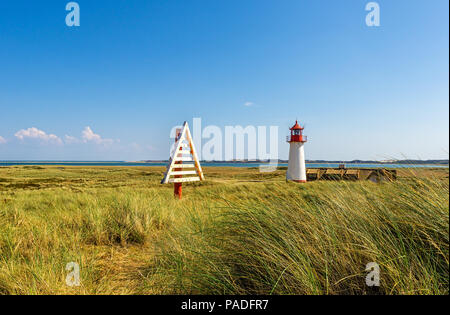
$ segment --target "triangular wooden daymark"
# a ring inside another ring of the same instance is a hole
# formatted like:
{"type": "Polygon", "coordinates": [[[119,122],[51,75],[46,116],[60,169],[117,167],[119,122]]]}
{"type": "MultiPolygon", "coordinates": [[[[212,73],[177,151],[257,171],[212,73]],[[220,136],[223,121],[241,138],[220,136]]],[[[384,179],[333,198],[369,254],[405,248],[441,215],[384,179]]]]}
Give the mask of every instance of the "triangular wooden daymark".
{"type": "Polygon", "coordinates": [[[181,134],[176,143],[175,148],[171,155],[164,177],[161,182],[161,184],[174,183],[181,183],[198,181],[202,181],[205,179],[203,173],[195,148],[189,128],[188,123],[185,122],[182,129],[181,134]],[[197,175],[195,176],[187,176],[189,175],[197,175]]]}

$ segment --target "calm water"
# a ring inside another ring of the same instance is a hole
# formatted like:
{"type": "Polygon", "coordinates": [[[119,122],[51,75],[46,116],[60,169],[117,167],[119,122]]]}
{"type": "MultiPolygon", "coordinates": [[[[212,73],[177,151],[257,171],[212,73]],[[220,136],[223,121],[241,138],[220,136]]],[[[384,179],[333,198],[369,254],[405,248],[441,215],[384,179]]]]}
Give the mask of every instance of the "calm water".
{"type": "MultiPolygon", "coordinates": [[[[54,165],[63,166],[137,166],[166,166],[166,163],[162,162],[141,163],[137,162],[109,161],[84,161],[82,162],[68,161],[0,161],[0,166],[25,166],[23,165],[36,166],[54,165]]],[[[448,168],[448,166],[438,165],[405,164],[346,164],[346,167],[350,168],[354,167],[361,168],[448,168]]],[[[201,166],[210,167],[259,167],[260,163],[239,163],[217,162],[204,162],[201,166]]],[[[333,168],[339,167],[339,164],[331,163],[307,163],[306,166],[310,168],[328,167],[333,168]]],[[[287,163],[281,163],[277,166],[287,166],[287,163]]]]}

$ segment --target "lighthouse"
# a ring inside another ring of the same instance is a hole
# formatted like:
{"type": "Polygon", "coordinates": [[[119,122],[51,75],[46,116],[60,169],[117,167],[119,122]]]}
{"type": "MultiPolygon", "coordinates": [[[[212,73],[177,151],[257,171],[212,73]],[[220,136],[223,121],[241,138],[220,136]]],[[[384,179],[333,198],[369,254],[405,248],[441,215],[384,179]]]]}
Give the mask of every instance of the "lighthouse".
{"type": "Polygon", "coordinates": [[[286,141],[291,144],[290,145],[289,159],[288,168],[286,176],[286,181],[292,181],[300,183],[306,183],[307,179],[306,175],[305,156],[304,149],[304,145],[307,141],[307,137],[303,135],[304,128],[299,125],[297,120],[295,124],[290,130],[291,132],[286,141]]]}

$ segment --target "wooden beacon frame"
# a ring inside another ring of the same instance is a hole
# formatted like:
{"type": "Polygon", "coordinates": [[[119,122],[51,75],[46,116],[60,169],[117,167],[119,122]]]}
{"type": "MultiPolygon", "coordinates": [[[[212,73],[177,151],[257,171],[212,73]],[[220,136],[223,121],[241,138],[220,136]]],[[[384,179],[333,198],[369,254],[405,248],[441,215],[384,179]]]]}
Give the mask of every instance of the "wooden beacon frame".
{"type": "Polygon", "coordinates": [[[190,182],[201,181],[205,180],[202,168],[194,145],[189,127],[187,122],[184,122],[181,132],[178,138],[176,139],[175,148],[170,157],[167,169],[161,182],[161,184],[174,183],[176,184],[190,182]],[[186,175],[198,175],[194,177],[182,177],[186,175]]]}

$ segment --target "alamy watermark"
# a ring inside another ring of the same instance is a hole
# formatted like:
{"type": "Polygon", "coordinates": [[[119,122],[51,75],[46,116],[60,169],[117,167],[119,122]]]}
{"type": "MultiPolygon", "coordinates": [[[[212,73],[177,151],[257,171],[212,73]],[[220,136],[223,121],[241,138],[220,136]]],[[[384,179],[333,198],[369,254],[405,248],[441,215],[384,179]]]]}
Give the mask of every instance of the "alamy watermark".
{"type": "Polygon", "coordinates": [[[66,6],[66,11],[70,11],[69,12],[66,16],[65,22],[68,27],[71,27],[76,26],[76,27],[80,26],[80,7],[78,3],[76,2],[68,2],[66,6]]]}
{"type": "Polygon", "coordinates": [[[369,27],[379,27],[380,25],[380,5],[376,2],[369,2],[368,4],[367,2],[365,9],[366,11],[370,11],[366,16],[366,25],[369,27]]]}
{"type": "Polygon", "coordinates": [[[369,273],[366,276],[366,285],[370,287],[379,287],[380,285],[380,268],[378,264],[374,262],[371,262],[366,265],[366,267],[365,271],[369,273]]]}
{"type": "MultiPolygon", "coordinates": [[[[201,118],[194,118],[192,126],[192,135],[193,139],[199,159],[205,161],[232,161],[239,162],[243,161],[250,162],[254,161],[257,162],[265,161],[259,165],[260,172],[272,172],[276,170],[278,165],[278,136],[279,126],[257,126],[249,125],[244,127],[239,125],[235,126],[225,126],[223,129],[214,125],[210,125],[203,127],[201,118]]],[[[175,140],[176,130],[182,126],[176,126],[171,129],[170,138],[175,140]]],[[[173,153],[175,143],[172,139],[172,146],[170,152],[173,153]]]]}
{"type": "MultiPolygon", "coordinates": [[[[378,2],[373,1],[366,3],[365,10],[370,12],[366,16],[365,22],[368,27],[380,27],[380,6],[378,2]]],[[[80,5],[76,2],[72,1],[66,4],[66,11],[69,11],[66,16],[65,22],[68,27],[80,27],[80,5]]]]}
{"type": "Polygon", "coordinates": [[[66,277],[66,285],[70,287],[79,286],[80,286],[80,268],[78,263],[74,262],[71,262],[67,264],[65,269],[69,272],[66,277]]]}

